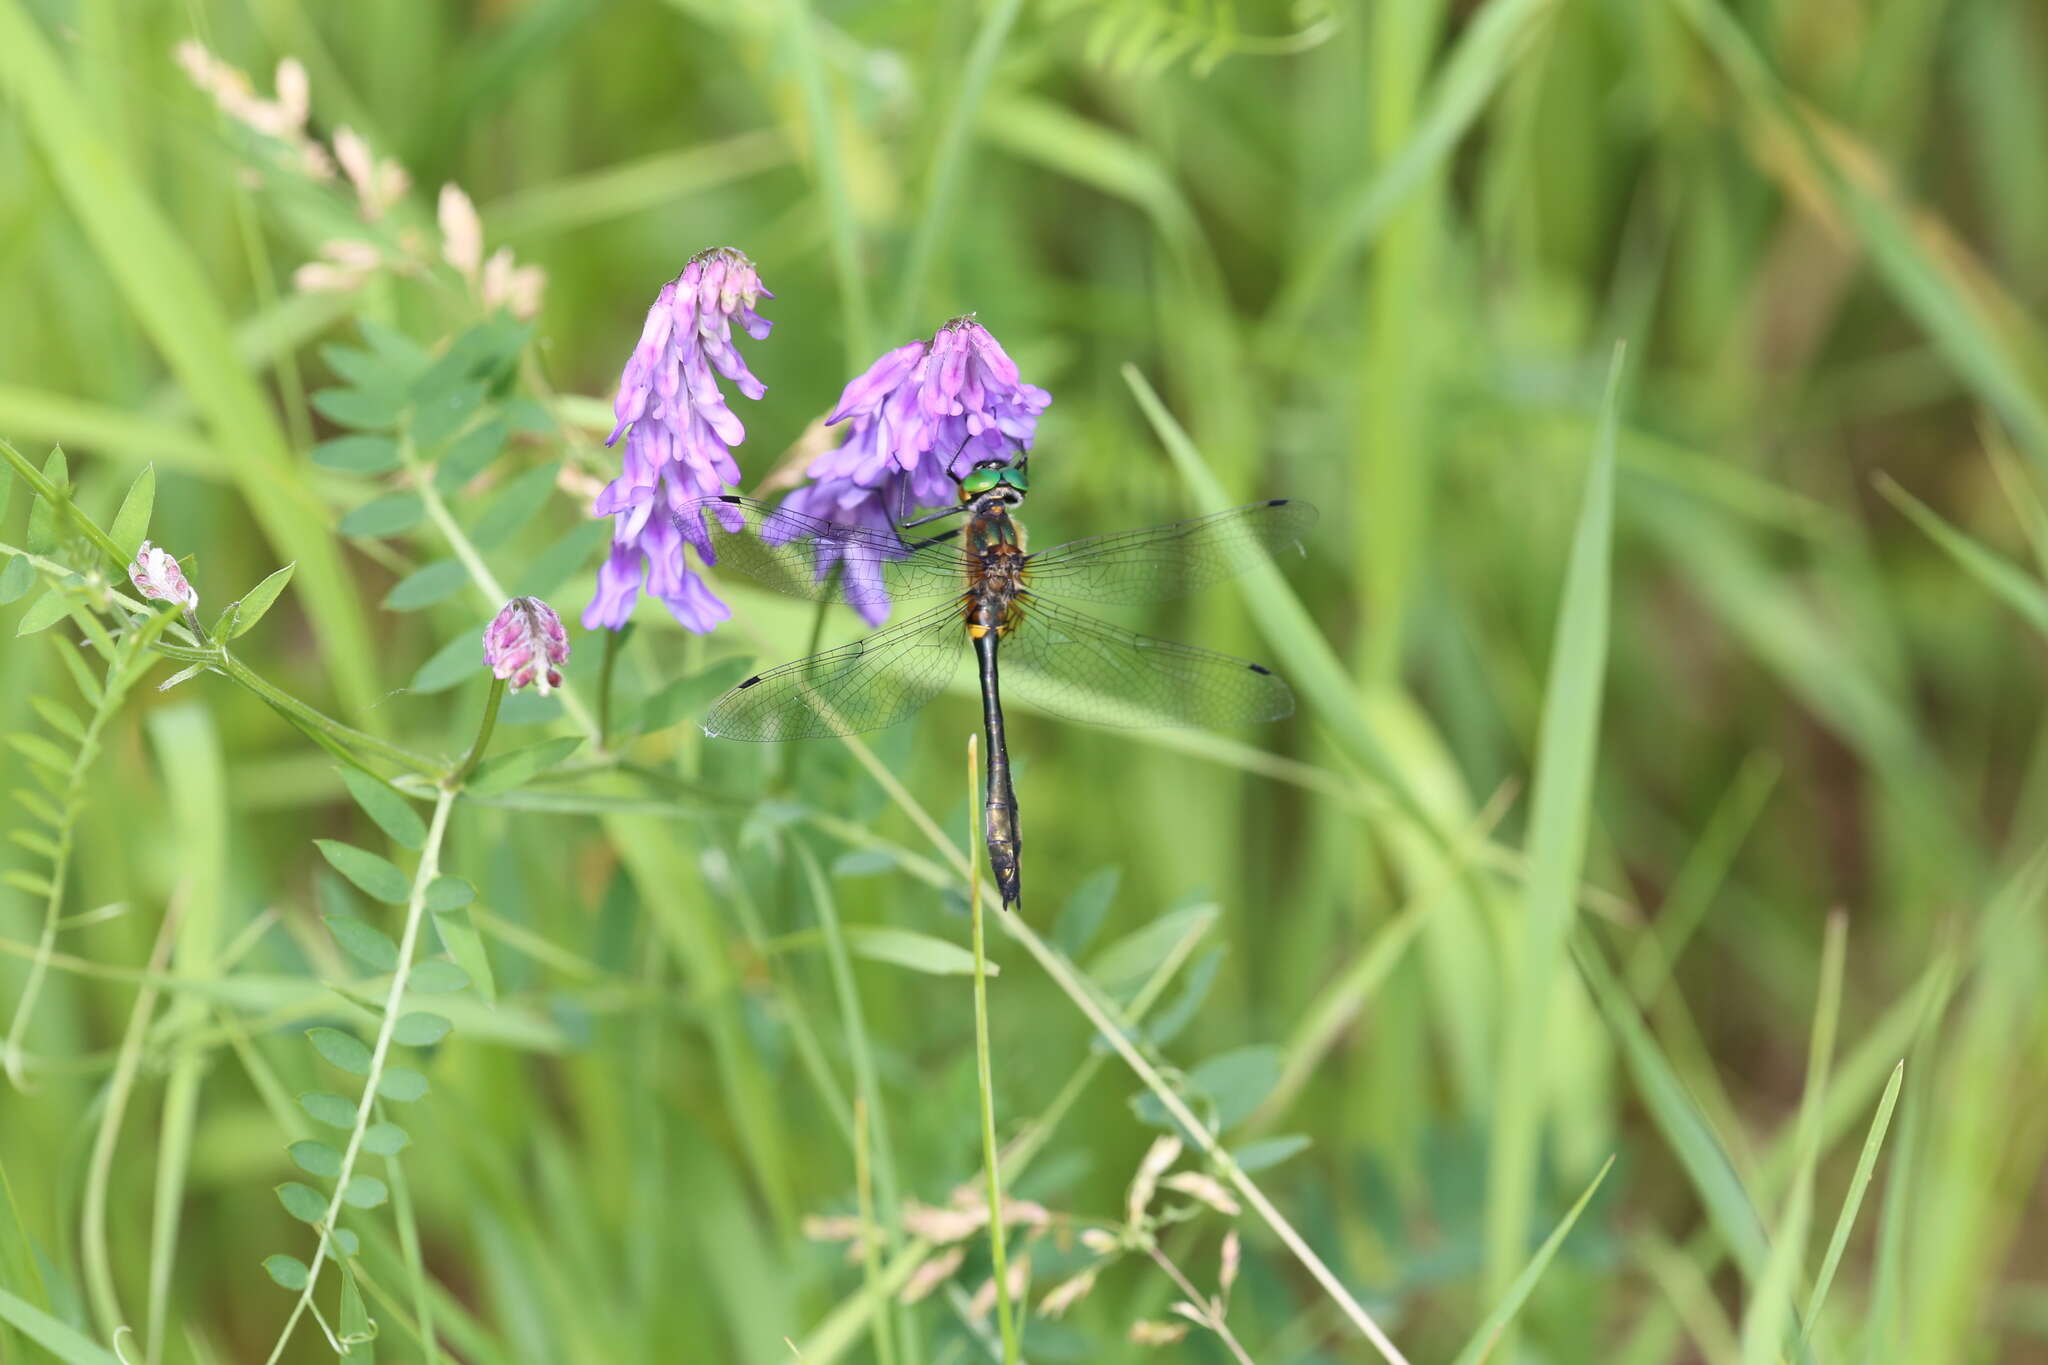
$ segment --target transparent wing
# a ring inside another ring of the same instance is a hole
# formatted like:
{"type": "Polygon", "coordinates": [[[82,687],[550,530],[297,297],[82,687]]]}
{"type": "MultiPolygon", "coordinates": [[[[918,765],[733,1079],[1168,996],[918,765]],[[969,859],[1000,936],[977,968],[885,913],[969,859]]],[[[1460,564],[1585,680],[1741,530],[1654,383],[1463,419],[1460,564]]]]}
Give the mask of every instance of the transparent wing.
{"type": "Polygon", "coordinates": [[[1296,500],[1275,499],[1163,526],[1074,540],[1028,556],[1027,569],[1033,589],[1085,601],[1114,604],[1152,603],[1181,597],[1238,574],[1266,555],[1298,547],[1318,515],[1312,505],[1296,500]]]}
{"type": "Polygon", "coordinates": [[[773,741],[852,734],[888,727],[913,715],[945,688],[959,662],[966,637],[964,617],[956,604],[948,603],[855,642],[771,669],[742,682],[715,702],[702,727],[708,736],[749,741],[773,741]]]}
{"type": "Polygon", "coordinates": [[[1149,637],[1071,610],[1028,592],[1023,598],[1021,619],[1001,640],[998,655],[1001,695],[1067,719],[1103,726],[1225,728],[1279,719],[1293,713],[1293,696],[1287,684],[1262,666],[1220,653],[1149,637]]]}
{"type": "Polygon", "coordinates": [[[733,569],[776,591],[813,601],[844,600],[853,606],[885,610],[892,601],[958,597],[966,590],[969,560],[948,537],[907,543],[892,532],[852,526],[737,496],[695,499],[676,513],[676,523],[684,538],[698,549],[708,563],[733,569]]]}

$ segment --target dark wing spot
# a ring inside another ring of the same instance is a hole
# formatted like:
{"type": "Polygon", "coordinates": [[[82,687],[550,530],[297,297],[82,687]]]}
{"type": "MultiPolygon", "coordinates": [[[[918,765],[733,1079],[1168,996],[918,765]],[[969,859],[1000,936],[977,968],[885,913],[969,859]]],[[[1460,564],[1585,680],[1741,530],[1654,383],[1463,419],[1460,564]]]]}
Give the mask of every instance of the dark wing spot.
{"type": "Polygon", "coordinates": [[[1273,507],[1278,507],[1286,505],[1290,501],[1287,499],[1269,499],[1266,505],[1273,507]]]}
{"type": "Polygon", "coordinates": [[[715,500],[729,504],[739,504],[743,502],[742,498],[736,495],[718,495],[715,500]]]}
{"type": "Polygon", "coordinates": [[[1263,666],[1256,663],[1248,663],[1247,666],[1250,670],[1261,675],[1271,676],[1271,670],[1263,666]]]}
{"type": "Polygon", "coordinates": [[[743,690],[753,686],[761,681],[761,675],[755,675],[746,679],[737,685],[736,690],[743,690]]]}

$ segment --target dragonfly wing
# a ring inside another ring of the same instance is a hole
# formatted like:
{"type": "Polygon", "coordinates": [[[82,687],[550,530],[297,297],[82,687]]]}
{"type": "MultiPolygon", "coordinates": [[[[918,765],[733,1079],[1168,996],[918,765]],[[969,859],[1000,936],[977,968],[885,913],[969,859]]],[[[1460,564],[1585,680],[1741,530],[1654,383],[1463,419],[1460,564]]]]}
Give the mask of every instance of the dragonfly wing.
{"type": "Polygon", "coordinates": [[[963,552],[946,538],[908,542],[893,533],[833,521],[735,495],[693,499],[674,515],[681,534],[710,564],[737,571],[774,590],[813,601],[843,601],[879,616],[894,601],[958,597],[966,590],[968,561],[963,552]]]}
{"type": "Polygon", "coordinates": [[[1312,504],[1278,498],[1168,525],[1071,541],[1028,556],[1027,568],[1032,588],[1063,597],[1108,604],[1143,604],[1179,598],[1238,574],[1267,555],[1298,547],[1318,516],[1312,504]]]}
{"type": "Polygon", "coordinates": [[[1287,684],[1264,667],[1231,656],[1139,634],[1026,593],[1017,625],[1001,639],[999,658],[1002,695],[1067,719],[1103,726],[1225,728],[1279,719],[1293,713],[1293,696],[1287,684]]]}
{"type": "Polygon", "coordinates": [[[964,619],[958,606],[948,603],[852,643],[777,667],[743,681],[714,704],[702,727],[708,736],[749,741],[773,741],[853,734],[888,727],[913,715],[943,690],[957,667],[965,637],[964,619]]]}

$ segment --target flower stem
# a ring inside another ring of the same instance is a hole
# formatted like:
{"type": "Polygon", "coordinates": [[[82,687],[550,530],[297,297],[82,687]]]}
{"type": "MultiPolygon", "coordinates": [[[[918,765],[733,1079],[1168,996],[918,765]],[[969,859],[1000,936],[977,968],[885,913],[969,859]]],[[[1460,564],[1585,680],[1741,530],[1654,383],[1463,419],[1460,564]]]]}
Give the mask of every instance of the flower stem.
{"type": "MultiPolygon", "coordinates": [[[[400,440],[400,456],[414,476],[414,487],[428,516],[494,612],[505,604],[511,597],[484,562],[478,550],[455,520],[434,480],[433,472],[420,464],[409,437],[400,440]]],[[[566,684],[557,689],[565,711],[590,740],[593,749],[602,751],[602,736],[598,722],[573,689],[566,684]]]]}
{"type": "Polygon", "coordinates": [[[494,677],[476,738],[467,754],[455,770],[448,777],[446,785],[450,788],[459,788],[478,766],[493,734],[505,690],[505,680],[494,677]]]}
{"type": "Polygon", "coordinates": [[[982,883],[978,868],[980,840],[973,816],[977,808],[979,736],[970,735],[967,748],[969,830],[970,894],[974,971],[973,975],[979,1102],[989,1213],[989,1228],[993,1281],[996,1292],[996,1313],[1003,1346],[1003,1365],[1015,1365],[1021,1357],[1008,1281],[1000,1158],[995,1135],[992,1074],[987,1005],[982,883]]]}
{"type": "Polygon", "coordinates": [[[368,1128],[411,973],[423,921],[426,890],[438,875],[440,851],[456,792],[445,786],[437,795],[428,830],[408,896],[405,921],[392,978],[386,996],[358,1109],[335,1181],[335,1189],[319,1227],[319,1241],[302,1292],[265,1364],[272,1365],[281,1357],[299,1319],[311,1306],[349,1183],[368,1128]]]}
{"type": "Polygon", "coordinates": [[[208,651],[207,657],[221,673],[254,693],[273,708],[304,728],[323,733],[343,745],[375,755],[397,766],[422,775],[433,776],[444,770],[444,762],[427,757],[349,726],[317,710],[275,686],[222,647],[218,652],[208,651]]]}

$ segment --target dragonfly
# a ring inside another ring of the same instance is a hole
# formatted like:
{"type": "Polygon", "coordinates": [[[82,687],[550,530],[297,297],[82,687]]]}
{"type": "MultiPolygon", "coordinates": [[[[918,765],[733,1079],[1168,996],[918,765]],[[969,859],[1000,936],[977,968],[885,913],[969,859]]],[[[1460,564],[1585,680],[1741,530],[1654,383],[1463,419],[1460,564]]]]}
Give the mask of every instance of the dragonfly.
{"type": "Polygon", "coordinates": [[[1149,529],[1109,533],[1028,552],[1019,513],[1029,489],[1027,464],[985,459],[957,479],[959,504],[890,530],[848,525],[733,494],[696,499],[676,510],[678,529],[706,560],[786,594],[819,602],[843,600],[875,620],[904,607],[906,615],[863,638],[747,677],[713,704],[702,725],[709,737],[746,741],[779,741],[855,734],[895,725],[917,713],[945,689],[970,650],[978,665],[985,741],[983,836],[1005,910],[1021,906],[1020,833],[1004,720],[1006,696],[1061,718],[1097,725],[1221,728],[1286,718],[1295,706],[1288,684],[1262,664],[1137,633],[1074,608],[1069,601],[1127,606],[1176,599],[1227,579],[1274,553],[1299,548],[1317,513],[1299,500],[1273,499],[1149,529]],[[962,524],[914,541],[900,532],[957,514],[962,524]]]}

